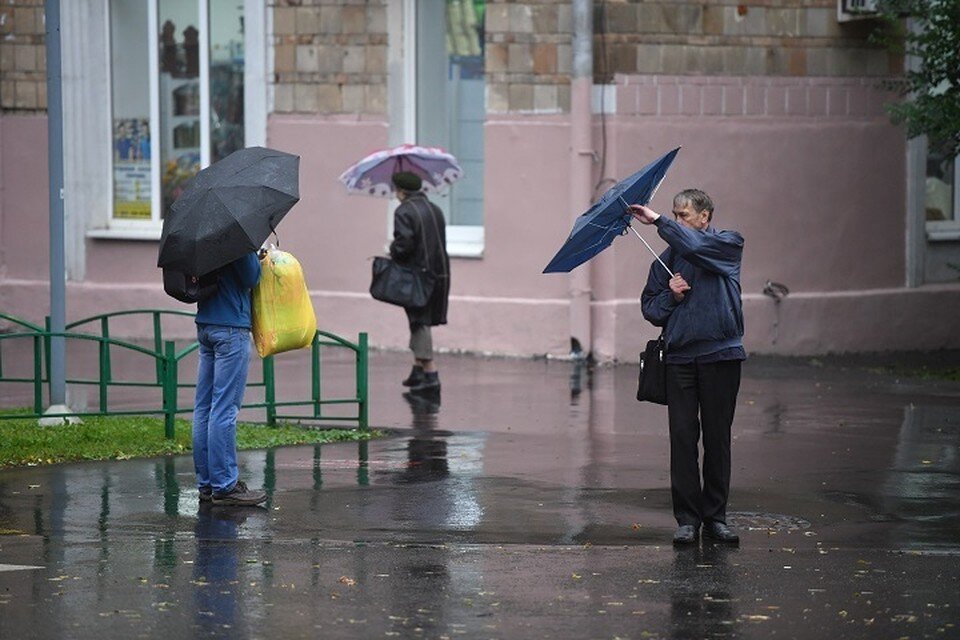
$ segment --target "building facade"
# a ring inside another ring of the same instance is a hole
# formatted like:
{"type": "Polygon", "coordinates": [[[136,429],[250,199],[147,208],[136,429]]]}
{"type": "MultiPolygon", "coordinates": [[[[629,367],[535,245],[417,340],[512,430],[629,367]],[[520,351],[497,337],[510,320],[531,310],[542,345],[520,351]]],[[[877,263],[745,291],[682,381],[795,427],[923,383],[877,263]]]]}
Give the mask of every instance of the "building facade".
{"type": "MultiPolygon", "coordinates": [[[[390,240],[393,201],[347,195],[337,178],[346,167],[373,150],[406,142],[443,146],[459,157],[466,176],[439,199],[448,221],[448,247],[453,258],[450,323],[434,334],[441,348],[481,353],[565,356],[577,331],[598,360],[633,360],[655,330],[642,319],[638,300],[652,258],[635,237],[621,238],[573,276],[540,273],[591,199],[664,152],[683,147],[651,206],[666,213],[676,190],[701,187],[716,200],[715,225],[739,230],[746,238],[742,275],[748,351],[789,354],[960,347],[952,322],[960,310],[960,212],[953,159],[931,157],[922,140],[910,140],[886,118],[883,103],[895,99],[882,82],[900,73],[903,61],[870,44],[871,19],[845,20],[843,0],[723,2],[403,0],[77,0],[62,3],[66,247],[68,320],[108,310],[178,305],[163,294],[156,259],[163,212],[194,171],[243,146],[265,145],[301,155],[301,200],[278,229],[281,247],[299,257],[322,328],[347,335],[366,330],[375,346],[404,348],[407,337],[404,314],[369,298],[370,261],[390,240]],[[583,6],[590,7],[592,72],[587,113],[578,108],[575,71],[577,16],[583,6]],[[763,294],[769,280],[787,285],[790,294],[780,299],[763,294]],[[590,196],[579,202],[571,184],[585,182],[590,196]],[[573,137],[579,124],[589,133],[584,146],[573,137]],[[576,321],[576,299],[587,301],[576,321]]],[[[43,1],[10,0],[0,10],[0,310],[37,322],[48,309],[47,132],[43,1]]],[[[643,230],[655,249],[665,246],[648,228],[643,230]]]]}

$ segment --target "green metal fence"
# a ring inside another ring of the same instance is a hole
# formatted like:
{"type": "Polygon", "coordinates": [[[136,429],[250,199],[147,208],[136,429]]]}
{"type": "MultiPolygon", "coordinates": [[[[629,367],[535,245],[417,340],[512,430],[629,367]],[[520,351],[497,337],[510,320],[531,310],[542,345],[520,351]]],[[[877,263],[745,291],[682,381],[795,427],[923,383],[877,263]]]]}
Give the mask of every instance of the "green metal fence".
{"type": "MultiPolygon", "coordinates": [[[[97,343],[98,373],[96,378],[67,378],[67,384],[74,385],[96,386],[98,390],[98,410],[46,415],[50,417],[120,415],[164,415],[165,435],[173,439],[176,414],[192,412],[192,407],[178,406],[178,390],[196,386],[194,382],[181,381],[179,373],[181,361],[200,347],[196,340],[177,351],[176,341],[164,339],[162,328],[164,316],[194,317],[194,313],[160,309],[136,309],[101,314],[67,324],[64,332],[50,332],[49,317],[44,328],[0,311],[0,318],[15,325],[15,332],[0,335],[0,383],[20,383],[33,385],[32,413],[0,414],[0,419],[40,417],[43,413],[44,385],[50,382],[48,376],[51,338],[63,337],[69,346],[72,342],[86,341],[97,343]],[[119,387],[158,388],[162,390],[162,407],[154,409],[118,410],[109,408],[110,389],[119,387]],[[152,322],[152,349],[111,337],[111,321],[122,316],[138,316],[149,315],[152,322]],[[4,373],[3,346],[13,340],[30,341],[33,360],[32,375],[11,376],[4,373]],[[113,354],[122,353],[143,358],[154,374],[150,381],[117,380],[113,373],[113,354]],[[89,326],[95,327],[97,332],[85,332],[80,329],[89,326]]],[[[311,383],[309,399],[278,401],[274,355],[262,359],[262,379],[250,382],[248,387],[264,387],[264,401],[244,404],[243,409],[265,409],[265,422],[273,427],[280,420],[353,422],[361,429],[368,429],[368,346],[366,333],[360,333],[356,344],[332,333],[317,330],[313,338],[310,350],[311,383]],[[321,380],[322,366],[322,347],[345,349],[353,354],[355,365],[355,393],[347,397],[323,397],[321,380]],[[356,415],[331,415],[322,410],[329,405],[356,405],[356,415]],[[308,414],[280,413],[288,407],[304,407],[310,409],[308,414]]]]}

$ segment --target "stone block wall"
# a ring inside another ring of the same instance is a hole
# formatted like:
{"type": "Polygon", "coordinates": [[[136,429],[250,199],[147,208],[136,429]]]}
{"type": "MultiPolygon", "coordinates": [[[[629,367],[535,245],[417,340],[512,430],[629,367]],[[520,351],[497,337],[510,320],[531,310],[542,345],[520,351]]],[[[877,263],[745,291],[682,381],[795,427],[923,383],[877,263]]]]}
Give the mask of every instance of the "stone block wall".
{"type": "Polygon", "coordinates": [[[387,111],[387,0],[373,0],[344,2],[340,0],[269,0],[268,5],[273,14],[274,82],[274,113],[336,114],[340,113],[385,115],[387,111]]]}
{"type": "Polygon", "coordinates": [[[492,1],[487,3],[485,26],[486,39],[485,63],[488,87],[487,111],[491,113],[506,112],[551,113],[568,112],[570,107],[570,94],[572,14],[571,2],[562,0],[528,0],[521,2],[492,1]]]}
{"type": "Polygon", "coordinates": [[[618,75],[614,79],[616,87],[616,114],[627,116],[674,116],[749,117],[834,118],[876,120],[886,120],[884,105],[895,97],[875,81],[868,78],[795,78],[752,76],[716,76],[618,75]]]}
{"type": "Polygon", "coordinates": [[[0,9],[0,108],[4,111],[32,112],[46,110],[46,66],[44,4],[43,0],[5,0],[0,9]]]}
{"type": "Polygon", "coordinates": [[[595,70],[599,81],[609,82],[614,74],[642,73],[676,75],[694,75],[828,77],[857,76],[879,77],[897,73],[901,66],[900,58],[869,42],[869,35],[877,22],[870,20],[839,23],[836,16],[836,0],[754,0],[747,2],[732,0],[713,0],[709,2],[609,0],[595,2],[595,70]]]}

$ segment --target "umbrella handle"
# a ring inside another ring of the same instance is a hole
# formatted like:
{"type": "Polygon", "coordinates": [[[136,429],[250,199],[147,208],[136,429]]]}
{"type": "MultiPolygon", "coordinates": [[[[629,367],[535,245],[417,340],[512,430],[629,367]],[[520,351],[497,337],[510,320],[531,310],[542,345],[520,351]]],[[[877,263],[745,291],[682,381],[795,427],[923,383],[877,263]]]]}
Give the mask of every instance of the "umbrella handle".
{"type": "Polygon", "coordinates": [[[278,234],[277,234],[275,226],[274,226],[272,218],[271,218],[269,222],[270,227],[271,231],[274,236],[276,240],[276,244],[274,245],[279,249],[280,247],[280,243],[278,234]]]}
{"type": "MultiPolygon", "coordinates": [[[[654,257],[660,263],[670,276],[671,278],[675,275],[660,258],[658,254],[654,251],[646,241],[632,226],[628,221],[627,227],[639,238],[654,257]]],[[[624,206],[626,212],[629,214],[629,206],[621,195],[617,198],[624,206]]]]}

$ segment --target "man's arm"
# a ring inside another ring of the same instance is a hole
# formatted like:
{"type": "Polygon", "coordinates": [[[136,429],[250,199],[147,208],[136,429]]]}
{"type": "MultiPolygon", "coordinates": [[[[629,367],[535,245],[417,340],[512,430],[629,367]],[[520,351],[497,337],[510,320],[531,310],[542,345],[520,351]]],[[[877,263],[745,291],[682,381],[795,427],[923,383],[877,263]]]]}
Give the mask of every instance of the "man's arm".
{"type": "Polygon", "coordinates": [[[735,231],[705,232],[691,230],[661,215],[654,223],[661,237],[688,262],[704,269],[726,276],[736,276],[739,272],[743,246],[743,237],[735,231]]]}
{"type": "MultiPolygon", "coordinates": [[[[670,316],[679,303],[669,285],[666,273],[658,263],[654,262],[651,266],[646,285],[641,295],[641,306],[643,317],[655,326],[662,327],[666,325],[670,316]]],[[[666,257],[666,252],[662,255],[666,257]]]]}
{"type": "Polygon", "coordinates": [[[234,262],[235,269],[240,283],[244,288],[251,289],[257,285],[261,275],[261,267],[257,256],[257,252],[251,252],[234,262]]]}

